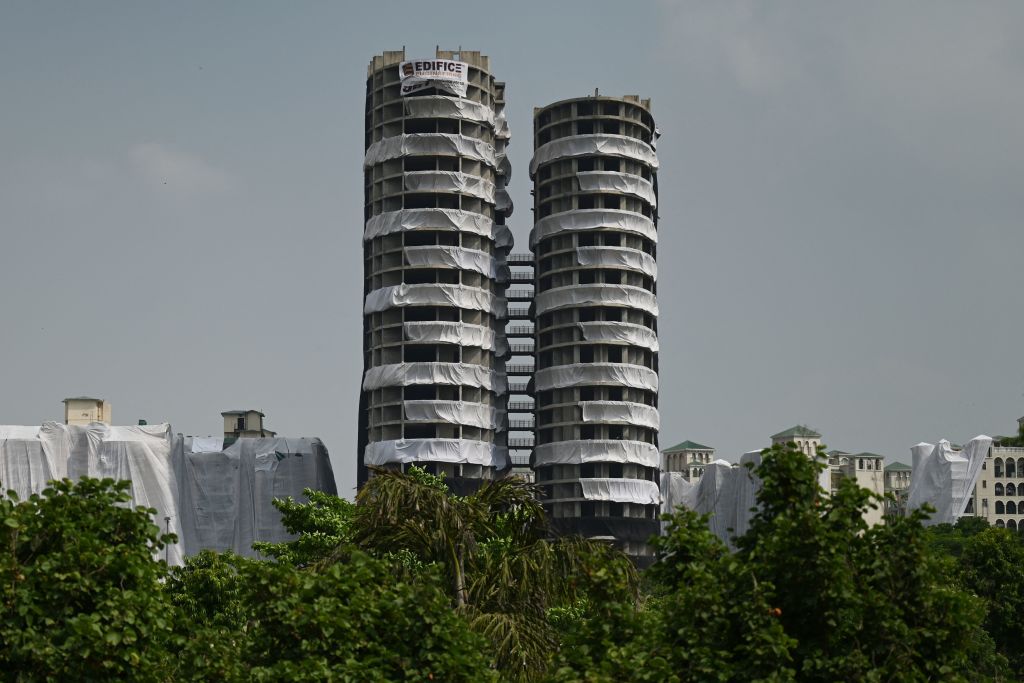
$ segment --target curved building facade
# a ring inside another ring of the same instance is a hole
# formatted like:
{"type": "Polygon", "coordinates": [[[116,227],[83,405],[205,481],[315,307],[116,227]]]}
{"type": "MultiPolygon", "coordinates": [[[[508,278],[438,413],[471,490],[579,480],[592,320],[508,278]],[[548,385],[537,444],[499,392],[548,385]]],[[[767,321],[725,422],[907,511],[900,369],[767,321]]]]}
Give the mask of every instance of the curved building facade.
{"type": "Polygon", "coordinates": [[[595,96],[554,103],[534,111],[534,155],[530,169],[534,190],[535,224],[529,239],[535,262],[535,442],[532,465],[553,525],[558,532],[614,539],[626,552],[642,561],[652,553],[645,541],[659,532],[658,355],[656,279],[657,215],[657,158],[654,148],[657,134],[648,99],[595,96]]]}
{"type": "Polygon", "coordinates": [[[413,463],[447,477],[454,490],[465,489],[508,469],[506,396],[509,387],[503,365],[510,352],[504,330],[508,306],[504,295],[510,273],[505,260],[513,241],[505,220],[512,207],[504,187],[510,172],[505,150],[509,135],[504,113],[504,85],[490,73],[489,59],[478,52],[438,50],[434,58],[408,60],[402,50],[373,57],[367,73],[364,175],[364,351],[359,434],[360,486],[370,474],[368,466],[402,469],[413,463]]]}

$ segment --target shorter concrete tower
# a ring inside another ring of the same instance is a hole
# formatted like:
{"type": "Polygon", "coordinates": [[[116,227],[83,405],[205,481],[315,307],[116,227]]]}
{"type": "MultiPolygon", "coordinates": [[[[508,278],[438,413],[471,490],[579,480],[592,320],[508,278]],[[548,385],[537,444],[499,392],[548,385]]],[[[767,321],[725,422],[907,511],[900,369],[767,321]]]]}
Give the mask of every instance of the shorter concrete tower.
{"type": "Polygon", "coordinates": [[[648,539],[659,533],[658,356],[656,281],[657,207],[657,159],[654,149],[657,132],[648,101],[635,96],[605,97],[596,95],[561,101],[534,111],[534,154],[529,171],[534,183],[535,224],[530,239],[535,265],[536,290],[534,302],[536,369],[534,376],[536,419],[533,465],[553,527],[560,532],[613,540],[642,564],[652,559],[648,539]]]}

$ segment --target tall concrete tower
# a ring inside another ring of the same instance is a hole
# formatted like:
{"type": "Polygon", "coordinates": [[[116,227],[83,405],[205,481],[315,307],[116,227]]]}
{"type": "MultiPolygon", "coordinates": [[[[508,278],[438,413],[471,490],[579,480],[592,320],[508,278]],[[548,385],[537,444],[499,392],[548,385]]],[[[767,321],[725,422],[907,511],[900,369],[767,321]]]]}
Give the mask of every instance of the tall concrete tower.
{"type": "Polygon", "coordinates": [[[535,440],[533,465],[552,524],[558,532],[613,539],[641,563],[652,557],[646,540],[659,532],[658,356],[656,284],[657,186],[656,129],[648,101],[632,96],[618,98],[599,96],[560,101],[534,111],[534,154],[530,169],[534,190],[535,224],[529,239],[535,262],[535,440]]]}
{"type": "Polygon", "coordinates": [[[504,151],[509,135],[504,113],[504,85],[492,76],[488,57],[477,52],[437,50],[434,57],[407,59],[404,50],[387,52],[373,58],[368,67],[365,116],[364,336],[364,368],[359,417],[359,484],[366,482],[370,466],[403,469],[412,462],[447,477],[454,490],[466,490],[508,469],[505,360],[511,352],[504,333],[507,314],[505,291],[509,276],[506,258],[513,241],[505,220],[513,208],[504,187],[511,171],[504,151]]]}

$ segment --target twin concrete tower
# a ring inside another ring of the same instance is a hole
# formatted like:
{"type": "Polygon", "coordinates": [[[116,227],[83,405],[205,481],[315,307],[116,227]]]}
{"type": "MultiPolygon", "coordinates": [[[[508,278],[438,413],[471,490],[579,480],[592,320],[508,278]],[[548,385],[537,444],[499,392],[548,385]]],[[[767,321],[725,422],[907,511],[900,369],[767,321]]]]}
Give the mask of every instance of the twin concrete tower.
{"type": "Polygon", "coordinates": [[[407,59],[403,50],[373,57],[367,74],[364,176],[364,369],[359,418],[359,485],[372,475],[368,466],[403,469],[413,463],[445,477],[453,491],[463,492],[515,470],[535,477],[555,532],[613,539],[628,553],[642,559],[651,552],[645,541],[659,529],[658,362],[656,282],[657,184],[656,129],[648,100],[594,96],[561,101],[534,111],[532,254],[512,253],[512,234],[506,223],[513,209],[505,188],[511,177],[503,84],[491,74],[489,59],[478,52],[438,50],[432,59],[407,59]]]}

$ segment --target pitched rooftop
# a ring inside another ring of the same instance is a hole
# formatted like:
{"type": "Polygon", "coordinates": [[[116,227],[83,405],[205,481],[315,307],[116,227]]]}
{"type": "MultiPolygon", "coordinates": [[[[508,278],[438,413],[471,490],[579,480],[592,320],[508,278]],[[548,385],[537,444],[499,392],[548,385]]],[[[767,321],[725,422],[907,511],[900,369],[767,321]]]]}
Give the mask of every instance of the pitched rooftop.
{"type": "Polygon", "coordinates": [[[711,447],[707,446],[688,440],[687,440],[665,450],[663,452],[667,453],[686,450],[715,450],[711,447]]]}
{"type": "Polygon", "coordinates": [[[792,438],[796,437],[803,438],[821,438],[822,435],[810,428],[804,425],[798,425],[791,428],[771,436],[773,440],[785,438],[792,438]]]}

